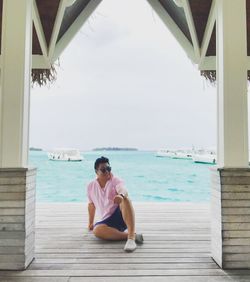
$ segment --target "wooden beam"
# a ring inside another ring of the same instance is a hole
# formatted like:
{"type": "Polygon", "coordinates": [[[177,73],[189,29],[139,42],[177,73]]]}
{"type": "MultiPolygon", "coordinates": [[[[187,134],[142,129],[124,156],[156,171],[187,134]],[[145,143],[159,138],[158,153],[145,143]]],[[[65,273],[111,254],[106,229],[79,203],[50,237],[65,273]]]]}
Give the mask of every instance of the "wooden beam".
{"type": "Polygon", "coordinates": [[[170,31],[175,38],[185,51],[188,57],[191,59],[193,63],[197,63],[197,61],[195,57],[195,54],[194,49],[191,43],[180,29],[167,12],[164,8],[160,3],[159,1],[151,0],[147,0],[147,1],[163,22],[170,31]]]}
{"type": "MultiPolygon", "coordinates": [[[[199,70],[216,70],[216,56],[207,56],[209,57],[205,57],[199,66],[199,70]]],[[[247,56],[247,70],[250,70],[250,56],[247,56]]]]}
{"type": "Polygon", "coordinates": [[[66,7],[72,6],[76,1],[77,0],[67,0],[66,7]]]}
{"type": "Polygon", "coordinates": [[[48,56],[48,49],[46,41],[44,32],[41,21],[39,13],[36,2],[35,0],[33,3],[33,20],[36,31],[40,45],[42,52],[42,53],[44,56],[48,56]]]}
{"type": "MultiPolygon", "coordinates": [[[[42,55],[32,55],[32,68],[35,69],[50,69],[51,65],[51,63],[48,59],[48,58],[42,55]]],[[[0,55],[0,69],[2,69],[2,55],[0,55]]]]}
{"type": "Polygon", "coordinates": [[[200,65],[202,64],[205,58],[206,54],[208,48],[212,33],[215,24],[216,18],[216,1],[214,0],[212,2],[208,19],[206,26],[205,33],[204,31],[203,39],[201,47],[201,52],[199,64],[200,65]]]}
{"type": "MultiPolygon", "coordinates": [[[[199,65],[198,64],[199,70],[216,70],[216,56],[208,56],[210,57],[205,57],[199,65]]],[[[250,64],[249,65],[250,67],[250,64]]]]}
{"type": "Polygon", "coordinates": [[[59,5],[57,14],[53,29],[51,38],[49,46],[49,51],[48,55],[49,59],[51,59],[53,55],[55,48],[58,36],[62,22],[66,7],[67,7],[68,1],[69,0],[61,0],[59,5]]]}
{"type": "Polygon", "coordinates": [[[73,38],[81,28],[86,21],[87,21],[89,17],[94,11],[101,2],[103,0],[91,0],[84,9],[74,22],[62,37],[56,45],[54,53],[52,55],[52,62],[56,61],[61,54],[65,49],[66,48],[73,38]]]}
{"type": "Polygon", "coordinates": [[[183,1],[181,0],[173,0],[173,1],[178,7],[182,7],[183,5],[183,1]]]}
{"type": "Polygon", "coordinates": [[[32,68],[35,69],[49,69],[51,68],[51,64],[53,64],[49,61],[48,57],[46,57],[42,55],[32,55],[32,68]]]}
{"type": "Polygon", "coordinates": [[[193,45],[195,56],[197,63],[200,59],[200,48],[197,33],[194,22],[192,13],[189,2],[188,0],[184,0],[183,2],[182,0],[182,5],[184,9],[185,14],[188,25],[189,30],[191,37],[193,45]]]}

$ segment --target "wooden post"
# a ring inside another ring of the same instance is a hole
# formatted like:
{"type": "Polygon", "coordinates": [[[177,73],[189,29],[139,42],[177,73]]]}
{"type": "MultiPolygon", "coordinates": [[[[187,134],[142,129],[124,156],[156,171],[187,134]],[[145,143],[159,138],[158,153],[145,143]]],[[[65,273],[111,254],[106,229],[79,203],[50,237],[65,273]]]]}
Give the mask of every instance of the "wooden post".
{"type": "Polygon", "coordinates": [[[0,239],[1,243],[0,254],[0,269],[7,269],[11,270],[24,269],[30,264],[34,257],[35,221],[35,182],[36,170],[27,168],[28,164],[29,136],[29,112],[31,61],[32,23],[32,0],[3,0],[2,27],[2,58],[1,81],[0,104],[0,239]]]}
{"type": "Polygon", "coordinates": [[[32,25],[32,0],[24,0],[20,1],[12,0],[3,0],[2,37],[2,64],[1,75],[0,132],[0,167],[26,167],[28,159],[29,121],[29,110],[31,62],[32,25]]]}
{"type": "Polygon", "coordinates": [[[241,0],[229,1],[217,0],[217,20],[216,24],[217,28],[217,35],[216,39],[217,45],[216,49],[217,55],[217,83],[218,98],[217,102],[218,132],[218,167],[248,167],[248,115],[247,110],[248,106],[247,99],[247,46],[246,15],[246,0],[241,0]]]}
{"type": "Polygon", "coordinates": [[[34,257],[35,245],[35,189],[36,169],[16,168],[0,168],[0,239],[1,243],[0,254],[0,269],[9,270],[23,270],[30,264],[34,257]]]}
{"type": "Polygon", "coordinates": [[[211,235],[212,256],[219,266],[223,268],[250,268],[250,244],[249,235],[250,229],[249,225],[250,219],[250,173],[248,155],[248,119],[247,86],[247,43],[246,20],[246,0],[240,0],[229,1],[225,0],[217,0],[217,20],[216,24],[217,60],[217,84],[218,98],[217,109],[218,131],[218,167],[211,170],[211,181],[212,185],[211,198],[211,235]]]}

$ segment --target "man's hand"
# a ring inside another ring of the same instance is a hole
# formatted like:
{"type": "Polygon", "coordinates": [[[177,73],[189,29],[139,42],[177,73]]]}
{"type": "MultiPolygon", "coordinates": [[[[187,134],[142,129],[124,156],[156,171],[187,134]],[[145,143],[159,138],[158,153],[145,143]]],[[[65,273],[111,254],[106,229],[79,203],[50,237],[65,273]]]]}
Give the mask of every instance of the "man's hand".
{"type": "Polygon", "coordinates": [[[94,223],[95,211],[95,207],[93,203],[89,203],[88,206],[89,219],[88,222],[89,222],[88,227],[89,230],[93,230],[94,228],[93,221],[94,223]]]}
{"type": "Polygon", "coordinates": [[[122,202],[123,198],[121,195],[116,195],[113,200],[115,204],[119,204],[118,205],[122,202]]]}
{"type": "Polygon", "coordinates": [[[89,231],[93,230],[94,228],[94,224],[93,223],[89,223],[88,226],[89,231]]]}

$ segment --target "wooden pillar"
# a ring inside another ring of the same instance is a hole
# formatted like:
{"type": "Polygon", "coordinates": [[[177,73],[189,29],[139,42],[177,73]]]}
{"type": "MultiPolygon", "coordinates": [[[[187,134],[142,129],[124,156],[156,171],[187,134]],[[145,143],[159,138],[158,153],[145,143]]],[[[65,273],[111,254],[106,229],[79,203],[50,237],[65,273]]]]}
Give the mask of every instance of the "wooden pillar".
{"type": "Polygon", "coordinates": [[[26,268],[34,258],[34,240],[35,236],[34,232],[35,220],[35,178],[36,170],[28,168],[29,132],[29,111],[31,63],[32,23],[32,10],[33,0],[3,0],[2,27],[2,44],[1,55],[2,59],[1,80],[0,105],[0,240],[1,244],[0,253],[0,269],[6,269],[13,270],[26,268]]]}
{"type": "Polygon", "coordinates": [[[218,132],[218,167],[211,170],[211,180],[212,184],[211,201],[211,236],[212,256],[221,268],[250,268],[250,229],[249,225],[250,219],[250,172],[248,160],[248,119],[247,86],[247,43],[246,20],[246,0],[236,0],[232,1],[224,0],[217,0],[216,40],[217,44],[216,50],[217,54],[217,89],[218,93],[217,108],[218,132]]]}
{"type": "Polygon", "coordinates": [[[29,110],[31,62],[32,25],[32,0],[24,0],[20,1],[12,0],[3,0],[2,37],[2,58],[1,81],[0,126],[0,167],[27,167],[28,156],[29,122],[29,110]]]}
{"type": "Polygon", "coordinates": [[[246,20],[246,0],[227,1],[223,0],[217,0],[217,11],[218,11],[216,24],[217,60],[217,92],[218,98],[217,102],[218,140],[217,144],[218,152],[218,167],[248,167],[248,116],[247,109],[248,105],[247,100],[247,43],[246,20]]]}

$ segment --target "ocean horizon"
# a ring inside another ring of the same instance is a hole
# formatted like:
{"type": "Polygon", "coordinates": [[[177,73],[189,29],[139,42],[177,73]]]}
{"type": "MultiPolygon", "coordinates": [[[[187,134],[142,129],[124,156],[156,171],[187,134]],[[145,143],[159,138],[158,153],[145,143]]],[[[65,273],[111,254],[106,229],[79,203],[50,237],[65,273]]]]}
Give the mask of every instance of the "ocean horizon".
{"type": "Polygon", "coordinates": [[[95,179],[94,162],[97,157],[104,156],[109,158],[113,174],[124,180],[127,189],[130,197],[133,201],[144,202],[150,201],[163,202],[208,202],[210,197],[210,178],[209,167],[212,165],[195,163],[191,160],[187,160],[155,157],[156,152],[150,151],[93,151],[83,152],[84,160],[80,162],[54,161],[49,160],[45,151],[29,151],[29,164],[37,168],[36,197],[38,202],[86,202],[86,187],[89,182],[95,179]]]}

